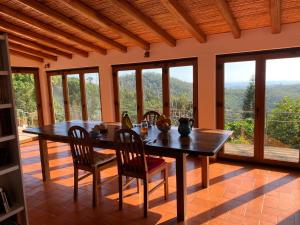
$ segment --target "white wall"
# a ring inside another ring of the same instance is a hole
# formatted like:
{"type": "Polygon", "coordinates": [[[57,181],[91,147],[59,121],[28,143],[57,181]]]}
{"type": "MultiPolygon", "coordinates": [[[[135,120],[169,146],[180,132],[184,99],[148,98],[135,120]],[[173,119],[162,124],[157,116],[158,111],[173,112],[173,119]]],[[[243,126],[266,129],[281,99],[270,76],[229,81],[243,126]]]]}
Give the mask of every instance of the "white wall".
{"type": "MultiPolygon", "coordinates": [[[[111,65],[152,61],[192,57],[198,57],[199,113],[199,127],[215,128],[216,124],[215,117],[216,113],[215,102],[215,82],[216,78],[215,63],[216,55],[230,53],[276,49],[291,47],[300,47],[300,23],[293,23],[295,24],[283,25],[281,34],[271,34],[270,28],[265,28],[247,31],[243,31],[240,39],[234,39],[230,33],[215,35],[208,37],[207,43],[202,44],[193,39],[179,40],[176,47],[170,47],[164,43],[154,44],[151,45],[150,58],[144,58],[144,51],[137,47],[129,48],[128,53],[123,53],[113,50],[108,52],[108,55],[104,56],[97,53],[93,53],[87,58],[76,56],[72,59],[68,59],[60,57],[57,62],[51,62],[49,70],[84,67],[99,66],[101,79],[101,92],[103,115],[105,121],[114,121],[113,87],[112,82],[111,65]]],[[[44,81],[42,84],[44,90],[47,87],[44,81]]],[[[46,111],[44,116],[49,117],[49,111],[46,111]]],[[[42,99],[48,99],[49,98],[45,95],[42,99]]],[[[42,94],[46,94],[45,90],[42,94]]]]}

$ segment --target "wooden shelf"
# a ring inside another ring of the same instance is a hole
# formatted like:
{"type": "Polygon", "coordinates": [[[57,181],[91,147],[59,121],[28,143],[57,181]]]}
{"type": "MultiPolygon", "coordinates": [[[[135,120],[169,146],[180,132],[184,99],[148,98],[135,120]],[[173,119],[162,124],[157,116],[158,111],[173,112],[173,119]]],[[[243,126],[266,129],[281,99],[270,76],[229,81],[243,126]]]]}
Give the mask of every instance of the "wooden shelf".
{"type": "Polygon", "coordinates": [[[8,109],[13,107],[12,104],[0,104],[0,109],[8,109]]]}
{"type": "Polygon", "coordinates": [[[11,140],[16,139],[16,135],[6,135],[8,136],[4,136],[0,137],[0,143],[3,142],[11,140]]]}
{"type": "Polygon", "coordinates": [[[0,69],[0,76],[3,75],[9,75],[9,71],[1,71],[0,69]]]}
{"type": "Polygon", "coordinates": [[[11,161],[5,165],[0,167],[0,185],[7,194],[8,201],[11,201],[11,210],[7,213],[0,213],[0,222],[10,219],[21,225],[28,225],[28,220],[23,187],[23,178],[21,173],[21,163],[18,139],[16,135],[17,129],[17,121],[15,117],[15,113],[11,110],[15,108],[15,104],[12,98],[14,97],[13,92],[12,80],[10,76],[11,70],[9,55],[7,34],[1,32],[0,37],[0,92],[1,101],[0,108],[0,147],[8,151],[8,157],[11,161]]]}
{"type": "Polygon", "coordinates": [[[19,169],[19,165],[13,164],[7,164],[9,165],[1,166],[0,169],[0,176],[3,175],[4,175],[11,172],[15,171],[19,169]]]}
{"type": "Polygon", "coordinates": [[[9,212],[4,214],[5,213],[1,214],[0,215],[0,222],[1,222],[15,215],[24,210],[24,207],[19,205],[14,205],[16,206],[13,206],[9,212]]]}

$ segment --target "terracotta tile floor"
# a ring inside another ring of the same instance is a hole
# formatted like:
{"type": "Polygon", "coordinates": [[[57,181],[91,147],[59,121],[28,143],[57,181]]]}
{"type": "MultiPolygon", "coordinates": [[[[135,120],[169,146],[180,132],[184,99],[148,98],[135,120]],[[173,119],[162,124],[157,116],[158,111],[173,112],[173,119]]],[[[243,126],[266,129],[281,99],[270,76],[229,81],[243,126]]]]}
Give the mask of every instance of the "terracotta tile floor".
{"type": "MultiPolygon", "coordinates": [[[[124,211],[118,211],[117,194],[117,180],[102,187],[100,191],[99,207],[95,210],[91,208],[92,201],[91,178],[81,182],[78,203],[73,203],[73,168],[68,145],[55,143],[49,143],[50,162],[52,181],[47,183],[42,183],[38,146],[38,141],[22,145],[22,158],[30,225],[48,225],[123,224],[176,224],[176,206],[175,163],[173,159],[168,159],[170,170],[170,192],[168,201],[164,201],[163,194],[163,188],[156,190],[150,197],[150,210],[148,219],[144,219],[142,215],[142,194],[136,193],[135,183],[124,193],[128,196],[124,199],[124,211]]],[[[233,163],[219,162],[211,164],[211,186],[207,189],[201,189],[201,166],[198,158],[188,158],[187,177],[188,194],[187,199],[187,218],[184,224],[189,224],[240,225],[245,224],[262,225],[277,224],[284,225],[300,224],[300,173],[295,171],[233,163]]],[[[116,167],[107,169],[101,174],[103,180],[116,174],[116,167]]],[[[153,179],[154,183],[159,180],[160,175],[153,179]]]]}

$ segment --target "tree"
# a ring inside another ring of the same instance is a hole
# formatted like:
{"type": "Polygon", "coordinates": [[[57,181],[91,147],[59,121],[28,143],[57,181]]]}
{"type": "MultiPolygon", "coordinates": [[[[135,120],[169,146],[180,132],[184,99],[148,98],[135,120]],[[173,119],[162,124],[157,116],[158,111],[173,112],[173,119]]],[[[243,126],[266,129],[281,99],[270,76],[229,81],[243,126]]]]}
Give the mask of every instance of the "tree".
{"type": "Polygon", "coordinates": [[[272,110],[270,114],[267,118],[267,134],[271,137],[280,141],[283,143],[288,145],[294,148],[299,149],[300,143],[300,97],[296,98],[284,97],[281,101],[277,103],[276,107],[272,110]]]}
{"type": "Polygon", "coordinates": [[[15,96],[15,100],[17,109],[17,114],[19,121],[19,125],[23,125],[25,124],[30,126],[34,125],[38,125],[37,124],[33,124],[37,121],[37,114],[35,89],[34,76],[33,74],[24,74],[16,73],[12,76],[14,92],[15,96]]]}
{"type": "Polygon", "coordinates": [[[242,118],[245,119],[250,118],[254,118],[254,113],[253,113],[255,101],[254,97],[255,95],[255,88],[254,77],[252,77],[246,90],[243,100],[243,109],[242,118]]]}

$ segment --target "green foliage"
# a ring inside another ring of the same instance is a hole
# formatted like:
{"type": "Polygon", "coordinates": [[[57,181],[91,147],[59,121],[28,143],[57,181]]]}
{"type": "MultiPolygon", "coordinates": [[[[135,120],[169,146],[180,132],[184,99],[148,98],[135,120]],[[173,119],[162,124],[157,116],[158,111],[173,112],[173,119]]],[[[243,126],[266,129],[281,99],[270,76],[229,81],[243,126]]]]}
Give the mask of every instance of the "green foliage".
{"type": "MultiPolygon", "coordinates": [[[[143,74],[143,81],[144,103],[144,111],[154,110],[161,113],[163,108],[162,99],[162,75],[154,72],[148,72],[143,74]]],[[[193,115],[193,86],[191,83],[185,82],[175,78],[170,78],[170,101],[171,109],[175,109],[185,111],[191,118],[193,115]]],[[[136,95],[135,75],[133,73],[123,76],[119,76],[119,89],[120,107],[120,111],[127,111],[131,118],[132,122],[137,122],[136,95]]],[[[172,121],[174,125],[175,124],[176,119],[172,121]]]]}
{"type": "MultiPolygon", "coordinates": [[[[93,81],[93,74],[89,74],[85,79],[86,83],[85,90],[86,88],[86,98],[87,104],[88,116],[90,120],[100,120],[101,118],[100,94],[99,89],[99,85],[97,81],[93,81]]],[[[75,75],[71,76],[68,76],[68,87],[70,107],[71,119],[73,120],[82,118],[81,100],[80,83],[79,77],[75,75]]],[[[64,105],[63,93],[62,84],[62,76],[52,76],[51,79],[53,92],[53,100],[55,115],[56,122],[60,122],[65,120],[64,105]]],[[[94,78],[98,79],[98,74],[95,74],[94,78]]]]}
{"type": "Polygon", "coordinates": [[[296,98],[284,97],[281,101],[277,103],[276,107],[272,110],[270,114],[267,118],[267,134],[273,138],[279,140],[283,143],[288,145],[294,148],[298,149],[300,145],[300,98],[296,98]]]}
{"type": "Polygon", "coordinates": [[[251,144],[253,143],[254,125],[253,119],[249,118],[241,120],[236,121],[232,122],[230,122],[225,125],[225,129],[233,131],[233,134],[230,140],[232,143],[241,144],[251,144]]]}
{"type": "Polygon", "coordinates": [[[250,81],[244,96],[243,103],[243,108],[242,106],[243,111],[242,118],[244,119],[249,118],[253,118],[254,116],[253,109],[254,111],[255,97],[255,86],[254,79],[253,77],[250,81]]]}
{"type": "Polygon", "coordinates": [[[13,85],[15,96],[15,100],[16,104],[18,121],[20,126],[26,125],[27,126],[34,126],[38,125],[37,108],[36,101],[35,86],[34,75],[32,74],[26,74],[14,73],[12,77],[13,85]]]}
{"type": "Polygon", "coordinates": [[[62,82],[62,77],[60,76],[51,76],[52,92],[53,98],[53,102],[55,117],[56,122],[61,122],[65,120],[64,103],[63,95],[62,82]]]}
{"type": "Polygon", "coordinates": [[[82,119],[82,117],[81,112],[82,114],[81,105],[81,98],[80,85],[80,81],[79,76],[75,75],[76,76],[72,75],[70,77],[69,75],[67,79],[68,83],[69,99],[70,110],[70,114],[71,120],[82,119]]]}
{"type": "Polygon", "coordinates": [[[31,74],[21,74],[17,73],[12,76],[13,80],[13,84],[15,93],[15,99],[17,107],[17,109],[27,113],[31,113],[36,111],[36,100],[35,91],[34,76],[31,74]]]}
{"type": "MultiPolygon", "coordinates": [[[[99,86],[98,83],[93,83],[93,79],[92,77],[88,77],[87,79],[86,77],[86,96],[88,115],[90,120],[101,120],[101,111],[99,86]]],[[[96,75],[96,79],[99,79],[98,76],[99,75],[96,75]]]]}

